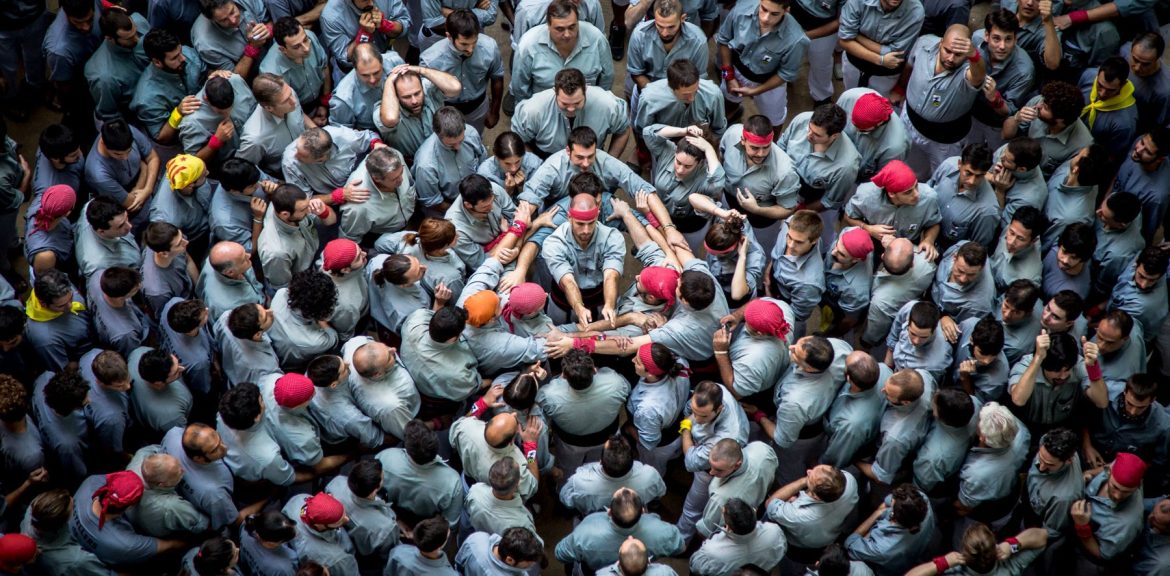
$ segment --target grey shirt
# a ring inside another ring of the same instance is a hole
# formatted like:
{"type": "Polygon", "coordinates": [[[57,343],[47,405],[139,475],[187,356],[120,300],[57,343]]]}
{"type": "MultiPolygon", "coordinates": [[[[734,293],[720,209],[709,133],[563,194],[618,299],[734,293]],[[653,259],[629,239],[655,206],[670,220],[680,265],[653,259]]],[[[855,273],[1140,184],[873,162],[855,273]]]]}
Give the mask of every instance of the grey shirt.
{"type": "Polygon", "coordinates": [[[912,49],[907,55],[906,65],[912,69],[906,92],[906,105],[925,120],[938,123],[951,122],[969,115],[981,87],[972,86],[966,77],[970,64],[964,61],[958,68],[951,70],[944,68],[942,72],[937,72],[940,49],[942,38],[928,34],[919,38],[912,49]]]}
{"type": "Polygon", "coordinates": [[[894,205],[886,192],[873,183],[864,183],[859,185],[854,195],[844,208],[844,213],[851,218],[863,221],[869,224],[884,224],[895,228],[895,236],[907,238],[917,244],[925,230],[942,222],[939,211],[937,194],[928,184],[919,182],[918,187],[919,199],[915,205],[894,205]]]}
{"type": "Polygon", "coordinates": [[[512,130],[544,153],[550,154],[566,148],[571,130],[581,126],[588,126],[596,133],[598,142],[603,143],[611,136],[616,138],[626,133],[629,128],[630,113],[626,102],[612,94],[608,89],[595,86],[585,86],[585,101],[572,118],[566,117],[556,102],[556,88],[550,88],[535,93],[528,99],[519,103],[512,118],[512,130]]]}
{"type": "Polygon", "coordinates": [[[552,42],[548,24],[543,24],[530,28],[520,40],[515,51],[510,90],[517,101],[523,101],[538,92],[553,87],[556,72],[565,68],[576,68],[584,74],[587,84],[607,89],[612,88],[614,77],[612,56],[608,52],[608,44],[602,32],[588,22],[579,22],[577,42],[567,58],[563,58],[552,42]]]}
{"type": "Polygon", "coordinates": [[[292,546],[301,562],[313,561],[327,568],[331,576],[358,576],[359,571],[353,542],[346,529],[338,528],[319,531],[306,524],[299,514],[310,494],[301,494],[291,497],[281,511],[297,524],[296,536],[292,542],[292,546]]]}
{"type": "Polygon", "coordinates": [[[761,34],[758,12],[759,2],[751,1],[737,4],[723,21],[715,38],[717,45],[728,46],[733,54],[733,61],[738,62],[741,70],[745,69],[758,76],[775,74],[787,83],[795,82],[810,41],[795,18],[788,18],[787,14],[766,34],[761,34]]]}
{"type": "Polygon", "coordinates": [[[807,548],[818,548],[832,543],[839,537],[859,500],[857,481],[850,472],[842,471],[845,481],[844,490],[838,499],[832,502],[825,502],[815,498],[806,490],[801,490],[793,501],[775,499],[767,506],[766,519],[782,527],[792,545],[807,548]]]}
{"type": "Polygon", "coordinates": [[[960,172],[960,157],[956,156],[944,160],[935,170],[928,184],[937,192],[941,222],[939,239],[948,244],[953,244],[963,241],[972,241],[984,246],[991,246],[996,239],[999,226],[999,204],[994,191],[985,179],[973,190],[960,190],[959,176],[960,172]]]}
{"type": "Polygon", "coordinates": [[[800,113],[791,119],[777,143],[793,160],[802,184],[802,194],[806,201],[813,201],[818,197],[826,209],[838,209],[846,203],[854,189],[860,160],[860,156],[847,134],[842,133],[824,152],[817,152],[808,140],[808,134],[813,112],[800,113]]]}
{"type": "Polygon", "coordinates": [[[454,76],[460,80],[462,88],[460,95],[449,101],[451,104],[472,102],[486,95],[491,81],[503,81],[505,73],[500,50],[495,39],[486,34],[480,34],[471,56],[466,57],[455,49],[450,39],[444,38],[421,53],[421,66],[443,71],[454,76]]]}
{"type": "Polygon", "coordinates": [[[665,79],[667,66],[676,60],[688,60],[694,64],[699,71],[701,78],[705,79],[707,75],[709,53],[707,45],[708,40],[696,19],[683,22],[669,50],[664,45],[651,18],[640,23],[631,31],[626,55],[627,71],[630,76],[646,76],[652,82],[665,79]]]}
{"type": "Polygon", "coordinates": [[[478,132],[471,125],[464,124],[464,137],[458,150],[452,150],[442,143],[438,134],[433,133],[425,139],[415,153],[413,174],[419,202],[425,207],[433,207],[445,202],[452,203],[459,195],[459,183],[462,178],[474,173],[486,154],[478,132]]]}

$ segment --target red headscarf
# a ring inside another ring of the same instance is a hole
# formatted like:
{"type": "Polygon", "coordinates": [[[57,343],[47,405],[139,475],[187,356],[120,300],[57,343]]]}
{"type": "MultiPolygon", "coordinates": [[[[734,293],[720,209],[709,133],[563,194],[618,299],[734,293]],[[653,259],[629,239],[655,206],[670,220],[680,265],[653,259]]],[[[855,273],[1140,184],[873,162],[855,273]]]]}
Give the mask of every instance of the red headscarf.
{"type": "Polygon", "coordinates": [[[679,272],[671,268],[660,266],[651,266],[645,268],[639,276],[640,281],[646,292],[655,297],[666,301],[668,306],[674,304],[680,276],[679,272]]]}
{"type": "Polygon", "coordinates": [[[98,498],[102,513],[99,519],[99,530],[103,527],[107,511],[112,508],[120,512],[138,503],[144,492],[144,484],[141,478],[135,473],[131,471],[120,471],[106,475],[106,484],[93,493],[93,498],[98,498]]]}
{"type": "Polygon", "coordinates": [[[547,293],[538,283],[526,282],[513,287],[509,294],[509,298],[502,310],[501,315],[509,327],[509,331],[514,331],[513,318],[527,316],[543,308],[547,298],[547,293]]]}
{"type": "Polygon", "coordinates": [[[780,339],[785,339],[790,331],[790,325],[786,322],[783,311],[775,302],[758,298],[746,304],[744,316],[746,324],[757,332],[774,336],[780,339]]]}
{"type": "Polygon", "coordinates": [[[53,220],[64,216],[70,213],[76,204],[76,194],[72,187],[63,184],[51,186],[42,194],[40,206],[35,216],[36,229],[44,231],[48,229],[49,225],[53,220]]]}
{"type": "Polygon", "coordinates": [[[870,92],[859,97],[854,106],[852,113],[851,120],[855,127],[863,131],[871,130],[880,124],[889,120],[893,112],[892,106],[886,98],[875,92],[870,92]]]}
{"type": "Polygon", "coordinates": [[[871,182],[881,188],[889,195],[903,193],[912,189],[918,182],[913,170],[901,160],[891,160],[876,174],[871,178],[871,182]]]}

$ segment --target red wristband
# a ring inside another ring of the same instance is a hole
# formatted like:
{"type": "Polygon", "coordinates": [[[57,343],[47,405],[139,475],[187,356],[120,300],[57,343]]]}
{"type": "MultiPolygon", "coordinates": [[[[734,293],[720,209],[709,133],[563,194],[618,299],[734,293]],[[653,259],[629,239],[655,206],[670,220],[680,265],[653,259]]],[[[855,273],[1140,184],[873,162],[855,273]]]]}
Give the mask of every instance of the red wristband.
{"type": "Polygon", "coordinates": [[[373,138],[371,140],[369,149],[372,151],[373,150],[377,147],[377,145],[385,143],[379,138],[373,138]]]}
{"type": "Polygon", "coordinates": [[[653,213],[647,213],[644,215],[649,224],[653,228],[660,228],[661,224],[657,218],[655,217],[653,213]]]}
{"type": "Polygon", "coordinates": [[[1103,372],[1101,367],[1099,363],[1090,366],[1086,364],[1086,371],[1090,382],[1101,380],[1103,377],[1103,372]]]}
{"type": "Polygon", "coordinates": [[[766,416],[763,410],[758,410],[750,416],[750,420],[758,424],[767,417],[766,416]]]}
{"type": "Polygon", "coordinates": [[[101,0],[101,6],[103,10],[115,9],[122,9],[122,7],[114,3],[107,0],[101,0]]]}
{"type": "Polygon", "coordinates": [[[207,147],[213,151],[218,151],[224,144],[216,135],[212,135],[208,142],[207,147]]]}
{"type": "Polygon", "coordinates": [[[248,43],[244,48],[244,56],[255,59],[260,56],[260,50],[256,47],[248,43]]]}
{"type": "Polygon", "coordinates": [[[936,568],[936,572],[940,575],[949,569],[950,565],[945,556],[938,556],[940,557],[935,557],[932,561],[936,568]]]}
{"type": "Polygon", "coordinates": [[[1081,539],[1087,539],[1093,536],[1092,528],[1090,524],[1082,524],[1076,525],[1075,523],[1074,529],[1077,536],[1081,539]]]}
{"type": "Polygon", "coordinates": [[[1087,10],[1076,10],[1069,13],[1068,16],[1071,23],[1077,25],[1081,24],[1088,23],[1089,19],[1088,12],[1087,10]]]}
{"type": "Polygon", "coordinates": [[[975,50],[973,54],[968,57],[968,62],[973,63],[979,63],[982,57],[980,50],[975,50]]]}
{"type": "Polygon", "coordinates": [[[345,195],[344,188],[339,187],[334,189],[330,195],[333,205],[341,205],[345,203],[345,195]]]}
{"type": "Polygon", "coordinates": [[[328,109],[331,99],[332,95],[331,93],[324,93],[320,98],[320,104],[328,109]]]}
{"type": "Polygon", "coordinates": [[[315,215],[319,218],[323,220],[328,218],[331,214],[331,210],[328,205],[325,205],[323,210],[315,215]]]}
{"type": "Polygon", "coordinates": [[[372,40],[370,34],[366,33],[363,29],[359,28],[354,38],[354,41],[359,44],[368,43],[372,40]]]}
{"type": "Polygon", "coordinates": [[[477,416],[481,415],[487,411],[487,405],[484,399],[481,396],[474,404],[471,410],[471,414],[477,416]]]}
{"type": "Polygon", "coordinates": [[[513,221],[507,233],[522,237],[528,228],[528,224],[522,221],[513,221]]]}
{"type": "Polygon", "coordinates": [[[1010,545],[1014,547],[1018,547],[1019,546],[1019,542],[1018,538],[1014,537],[1010,537],[1006,539],[1005,538],[1005,542],[1010,545]]]}
{"type": "Polygon", "coordinates": [[[573,348],[583,350],[591,354],[595,352],[597,339],[593,337],[582,338],[576,337],[573,340],[573,348]]]}
{"type": "Polygon", "coordinates": [[[724,80],[730,80],[734,78],[734,68],[729,65],[727,66],[723,66],[719,69],[722,71],[722,76],[724,80]]]}
{"type": "Polygon", "coordinates": [[[538,442],[529,442],[527,441],[522,443],[522,451],[527,457],[530,453],[534,455],[538,448],[538,442]]]}
{"type": "Polygon", "coordinates": [[[378,31],[387,34],[393,34],[397,28],[396,23],[390,20],[383,18],[378,26],[378,31]]]}

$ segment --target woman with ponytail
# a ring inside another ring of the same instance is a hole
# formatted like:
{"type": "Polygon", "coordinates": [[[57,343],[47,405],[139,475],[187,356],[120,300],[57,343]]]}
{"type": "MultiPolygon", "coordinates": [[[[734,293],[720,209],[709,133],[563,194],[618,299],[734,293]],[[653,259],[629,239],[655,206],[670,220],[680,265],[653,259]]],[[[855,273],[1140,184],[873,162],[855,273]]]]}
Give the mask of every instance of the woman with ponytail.
{"type": "Polygon", "coordinates": [[[651,343],[640,347],[633,358],[633,364],[639,380],[631,392],[627,403],[630,419],[626,431],[629,436],[636,437],[639,460],[652,466],[661,474],[665,474],[666,462],[681,455],[681,442],[679,438],[679,425],[690,390],[690,376],[686,363],[663,344],[651,343]]]}
{"type": "Polygon", "coordinates": [[[756,239],[750,225],[744,217],[737,212],[731,210],[728,216],[714,221],[708,229],[703,244],[707,254],[706,262],[723,291],[730,309],[738,308],[752,298],[761,287],[766,260],[766,256],[756,239]]]}
{"type": "Polygon", "coordinates": [[[459,295],[469,274],[466,266],[453,250],[457,237],[455,225],[445,219],[427,217],[423,219],[417,232],[405,231],[385,235],[375,243],[375,252],[382,254],[402,254],[415,257],[427,269],[422,282],[428,292],[433,294],[438,284],[445,284],[456,298],[459,295]]]}
{"type": "Polygon", "coordinates": [[[202,545],[187,552],[183,559],[181,574],[188,576],[240,576],[236,568],[240,557],[240,549],[229,538],[217,537],[204,541],[202,545]]]}
{"type": "Polygon", "coordinates": [[[290,543],[296,535],[296,524],[277,509],[247,516],[240,530],[240,538],[239,567],[245,576],[291,576],[295,574],[298,560],[296,552],[291,548],[290,543]]]}

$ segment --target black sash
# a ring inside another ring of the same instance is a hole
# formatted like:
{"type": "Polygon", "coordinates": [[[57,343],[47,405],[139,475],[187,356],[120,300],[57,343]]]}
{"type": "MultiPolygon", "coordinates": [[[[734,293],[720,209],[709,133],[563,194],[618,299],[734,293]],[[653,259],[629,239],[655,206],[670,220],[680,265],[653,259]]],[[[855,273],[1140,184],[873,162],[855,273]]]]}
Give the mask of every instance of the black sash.
{"type": "Polygon", "coordinates": [[[855,57],[853,55],[846,53],[846,58],[860,71],[859,86],[864,87],[868,87],[869,78],[873,76],[893,76],[900,75],[905,65],[905,61],[895,69],[889,69],[855,57]]]}
{"type": "Polygon", "coordinates": [[[565,431],[561,428],[551,419],[548,420],[550,427],[555,435],[563,442],[570,445],[584,448],[601,446],[618,430],[620,418],[616,418],[602,429],[593,433],[581,435],[572,434],[565,431]]]}
{"type": "Polygon", "coordinates": [[[927,120],[916,113],[910,105],[906,102],[905,109],[913,127],[922,135],[935,142],[943,144],[952,144],[961,141],[970,132],[971,122],[971,114],[965,114],[955,120],[947,122],[935,122],[927,120]]]}
{"type": "Polygon", "coordinates": [[[736,70],[738,70],[743,77],[758,84],[766,82],[773,74],[769,73],[763,74],[759,74],[752,71],[748,68],[741,59],[739,53],[733,49],[731,51],[732,59],[732,63],[736,70]]]}
{"type": "Polygon", "coordinates": [[[447,105],[451,106],[457,109],[465,115],[471,114],[473,112],[483,103],[487,96],[487,90],[485,89],[483,93],[478,97],[466,102],[447,102],[447,105]]]}
{"type": "Polygon", "coordinates": [[[819,17],[812,14],[807,11],[797,1],[791,1],[789,8],[789,13],[801,26],[803,30],[808,31],[820,27],[837,19],[837,15],[825,18],[819,17]]]}

